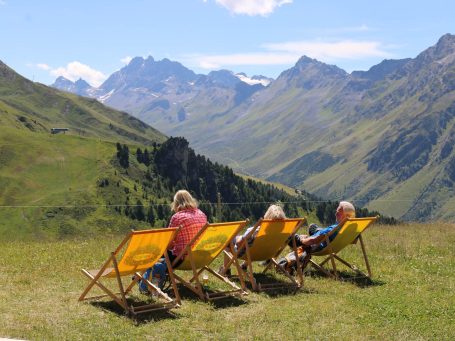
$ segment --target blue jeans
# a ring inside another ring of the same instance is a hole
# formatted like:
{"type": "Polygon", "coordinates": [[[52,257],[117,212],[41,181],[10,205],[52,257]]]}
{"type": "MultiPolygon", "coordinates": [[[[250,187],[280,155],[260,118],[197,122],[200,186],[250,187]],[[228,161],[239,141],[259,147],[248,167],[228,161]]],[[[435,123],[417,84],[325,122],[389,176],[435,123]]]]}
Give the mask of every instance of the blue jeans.
{"type": "MultiPolygon", "coordinates": [[[[166,279],[166,276],[168,271],[165,259],[165,257],[163,257],[150,268],[146,270],[143,276],[145,279],[149,280],[151,275],[152,283],[154,278],[158,280],[154,284],[158,281],[158,287],[163,290],[166,279]]],[[[148,287],[145,281],[140,280],[139,285],[140,291],[148,292],[148,287]]],[[[168,256],[171,263],[177,258],[170,250],[167,250],[168,256]]],[[[175,266],[180,265],[183,261],[183,259],[180,259],[175,266]]]]}

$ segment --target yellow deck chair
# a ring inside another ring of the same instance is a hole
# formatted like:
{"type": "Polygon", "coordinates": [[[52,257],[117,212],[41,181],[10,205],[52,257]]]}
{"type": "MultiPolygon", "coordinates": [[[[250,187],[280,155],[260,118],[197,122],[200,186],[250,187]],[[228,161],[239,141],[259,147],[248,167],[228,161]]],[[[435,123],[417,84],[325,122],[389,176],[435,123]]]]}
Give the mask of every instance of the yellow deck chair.
{"type": "Polygon", "coordinates": [[[311,253],[311,256],[327,256],[322,262],[318,263],[311,259],[310,264],[327,275],[336,279],[338,278],[336,270],[336,261],[338,261],[364,277],[371,278],[372,274],[365,248],[364,242],[362,238],[362,232],[378,219],[378,217],[352,218],[348,218],[342,222],[334,229],[330,233],[326,235],[324,240],[326,244],[325,248],[317,252],[311,253]],[[356,244],[359,240],[368,274],[367,275],[355,266],[338,256],[338,253],[347,246],[352,244],[356,244]],[[332,265],[333,275],[323,267],[329,260],[332,265]],[[338,230],[338,232],[334,239],[330,242],[329,237],[338,230]]]}
{"type": "MultiPolygon", "coordinates": [[[[238,247],[236,252],[225,252],[230,259],[221,274],[227,270],[233,262],[235,258],[243,259],[247,265],[247,271],[240,269],[239,278],[245,277],[250,283],[254,291],[261,291],[291,286],[298,290],[303,284],[303,276],[300,266],[297,267],[298,281],[292,276],[278,265],[276,258],[280,255],[287,245],[288,241],[297,231],[305,221],[305,218],[295,218],[297,219],[271,220],[260,219],[242,241],[238,247]],[[281,273],[287,277],[291,282],[291,284],[285,283],[276,283],[264,284],[258,283],[254,276],[252,263],[259,261],[270,261],[262,273],[265,273],[270,267],[274,266],[277,272],[281,273]],[[250,247],[247,241],[255,234],[254,241],[250,247]],[[237,256],[244,253],[242,257],[237,256]]],[[[294,238],[291,239],[294,241],[293,250],[296,254],[296,259],[298,260],[296,247],[294,238]]]]}
{"type": "Polygon", "coordinates": [[[166,251],[169,244],[174,238],[178,229],[176,228],[166,228],[164,229],[158,229],[138,231],[131,231],[124,239],[100,269],[94,270],[88,270],[82,269],[82,273],[88,277],[91,281],[79,298],[79,301],[104,297],[109,296],[123,308],[127,314],[135,315],[156,310],[166,310],[180,306],[180,299],[171,267],[166,251]],[[174,291],[175,299],[171,298],[152,283],[142,277],[143,273],[157,262],[161,258],[164,253],[167,266],[169,270],[169,278],[174,291]],[[156,302],[152,304],[146,304],[138,306],[134,306],[127,302],[126,296],[139,280],[144,280],[150,290],[156,294],[156,298],[164,299],[164,303],[156,302]],[[115,293],[104,285],[101,281],[103,279],[116,279],[119,291],[119,293],[115,293]],[[104,291],[105,295],[85,298],[87,294],[95,285],[104,291]],[[121,278],[126,276],[131,282],[125,289],[121,278]],[[117,259],[124,249],[120,260],[117,259]],[[130,275],[134,275],[132,279],[130,275]]]}
{"type": "MultiPolygon", "coordinates": [[[[207,224],[198,232],[187,246],[182,251],[173,262],[174,270],[179,270],[192,271],[192,277],[188,280],[174,273],[176,280],[198,295],[203,300],[213,300],[235,295],[242,295],[246,294],[244,281],[241,281],[241,288],[224,276],[219,274],[210,268],[209,266],[215,259],[226,247],[230,247],[232,239],[240,232],[249,221],[245,221],[229,222],[223,223],[207,224]],[[218,291],[210,293],[206,291],[201,283],[201,276],[204,271],[208,272],[218,279],[230,286],[234,290],[226,291],[218,291]],[[185,258],[179,266],[174,265],[183,257],[185,258]]],[[[240,266],[235,259],[234,263],[239,270],[240,266]]]]}

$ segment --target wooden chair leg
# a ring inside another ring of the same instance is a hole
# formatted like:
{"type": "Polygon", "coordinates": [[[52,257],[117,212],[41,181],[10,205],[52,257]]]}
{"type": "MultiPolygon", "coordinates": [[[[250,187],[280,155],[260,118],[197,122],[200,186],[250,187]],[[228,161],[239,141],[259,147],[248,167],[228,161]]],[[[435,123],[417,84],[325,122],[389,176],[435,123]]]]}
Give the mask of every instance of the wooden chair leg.
{"type": "Polygon", "coordinates": [[[253,274],[253,269],[252,264],[249,247],[247,243],[246,245],[246,249],[247,263],[248,273],[247,273],[250,282],[254,291],[258,291],[259,288],[253,274]]]}
{"type": "Polygon", "coordinates": [[[194,262],[191,250],[189,250],[188,256],[192,268],[194,281],[196,282],[194,286],[199,296],[202,300],[205,300],[206,298],[204,295],[204,291],[202,285],[199,280],[199,274],[194,263],[194,262]]]}
{"type": "Polygon", "coordinates": [[[123,308],[127,311],[128,311],[128,307],[124,305],[124,302],[115,295],[112,291],[107,288],[101,283],[100,284],[99,280],[95,280],[95,277],[91,275],[88,271],[84,270],[81,271],[88,277],[93,280],[94,280],[93,284],[97,286],[105,292],[109,296],[115,301],[123,308]]]}
{"type": "Polygon", "coordinates": [[[165,259],[168,271],[169,278],[173,289],[176,301],[178,305],[181,305],[181,300],[178,289],[176,283],[172,267],[167,252],[165,252],[165,259]]]}
{"type": "Polygon", "coordinates": [[[122,300],[124,304],[124,306],[128,308],[128,311],[132,311],[131,310],[127,302],[123,285],[118,267],[117,261],[115,257],[114,253],[112,253],[111,256],[115,271],[117,280],[119,287],[120,292],[122,300]]]}
{"type": "Polygon", "coordinates": [[[365,246],[363,240],[361,233],[358,238],[359,238],[360,243],[363,255],[364,256],[365,264],[367,268],[368,274],[371,279],[372,275],[372,274],[368,259],[366,252],[365,246]]]}
{"type": "Polygon", "coordinates": [[[297,246],[296,243],[294,235],[292,235],[292,241],[293,249],[296,259],[296,263],[297,273],[299,280],[300,287],[301,286],[303,286],[303,282],[304,282],[302,265],[300,263],[297,246]]]}

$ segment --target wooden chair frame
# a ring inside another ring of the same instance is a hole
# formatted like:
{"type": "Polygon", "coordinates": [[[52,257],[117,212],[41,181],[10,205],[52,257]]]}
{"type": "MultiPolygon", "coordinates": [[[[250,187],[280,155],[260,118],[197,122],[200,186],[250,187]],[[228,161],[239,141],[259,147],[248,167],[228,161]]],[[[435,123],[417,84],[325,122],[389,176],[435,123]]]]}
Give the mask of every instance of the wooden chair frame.
{"type": "MultiPolygon", "coordinates": [[[[130,284],[125,289],[123,284],[122,279],[118,266],[119,261],[117,258],[119,253],[132,237],[134,233],[140,233],[145,231],[133,231],[127,235],[99,270],[90,271],[83,269],[80,271],[91,280],[89,284],[80,296],[78,301],[97,299],[109,296],[124,309],[126,314],[134,315],[159,310],[167,310],[180,307],[181,301],[177,288],[174,275],[170,266],[170,261],[166,251],[164,253],[166,264],[169,270],[169,277],[175,296],[174,300],[147,279],[143,278],[143,274],[146,270],[129,274],[126,276],[134,275],[131,280],[130,284]],[[133,304],[129,304],[126,298],[133,288],[140,280],[144,281],[149,289],[156,294],[156,297],[164,300],[164,303],[156,303],[133,306],[133,304]],[[101,280],[111,264],[116,275],[119,292],[115,293],[104,285],[101,280]],[[89,297],[86,297],[87,293],[96,285],[107,294],[89,297]]],[[[178,229],[174,228],[174,234],[170,241],[174,239],[178,229]]]]}
{"type": "Polygon", "coordinates": [[[326,245],[325,249],[329,251],[328,255],[322,262],[318,263],[311,258],[309,264],[326,275],[337,280],[338,278],[336,263],[337,261],[343,264],[355,272],[363,278],[371,279],[372,273],[370,265],[366,251],[365,244],[362,237],[362,233],[372,224],[380,217],[378,215],[377,217],[359,218],[348,218],[339,223],[337,227],[328,233],[325,237],[323,241],[325,241],[326,245]],[[330,241],[330,237],[336,232],[340,230],[347,221],[365,220],[368,219],[372,221],[365,228],[354,240],[351,244],[356,244],[359,242],[367,271],[368,274],[366,274],[357,267],[358,266],[353,265],[338,255],[342,250],[337,251],[339,252],[333,252],[332,245],[333,241],[330,241]],[[324,268],[324,265],[329,262],[330,261],[332,268],[332,273],[328,270],[324,268]]]}
{"type": "MultiPolygon", "coordinates": [[[[231,281],[225,276],[218,273],[209,267],[211,262],[199,269],[196,266],[193,257],[192,247],[210,226],[219,224],[206,224],[192,239],[179,254],[175,260],[171,263],[175,270],[179,270],[177,265],[180,259],[181,259],[186,255],[190,262],[193,276],[188,280],[174,273],[176,280],[196,294],[201,299],[205,301],[217,300],[231,296],[239,296],[246,295],[244,279],[240,279],[241,287],[240,287],[235,283],[231,281]],[[200,277],[205,270],[218,279],[230,286],[234,290],[220,291],[209,293],[203,287],[200,277]]],[[[239,222],[241,224],[228,242],[229,247],[232,248],[231,241],[237,234],[248,222],[248,220],[239,222]]],[[[232,261],[239,271],[241,271],[238,261],[235,259],[232,261]]],[[[233,224],[232,223],[218,223],[221,224],[233,224]]]]}
{"type": "MultiPolygon", "coordinates": [[[[268,284],[258,283],[254,275],[250,249],[252,246],[248,245],[248,241],[256,232],[264,219],[261,218],[253,227],[253,228],[243,239],[238,246],[236,251],[231,247],[230,253],[225,250],[225,254],[229,260],[223,268],[221,273],[223,276],[230,267],[232,263],[238,262],[239,255],[245,250],[247,269],[245,270],[237,266],[237,270],[240,281],[248,280],[253,290],[258,292],[271,290],[291,287],[297,290],[303,285],[304,281],[303,272],[300,263],[296,244],[294,236],[305,221],[305,218],[299,218],[299,221],[292,232],[289,236],[293,242],[292,250],[295,254],[297,262],[297,280],[278,264],[276,260],[287,246],[287,243],[281,246],[274,256],[269,261],[262,273],[263,275],[273,266],[277,272],[282,274],[289,279],[290,283],[272,283],[268,284]]],[[[294,219],[286,219],[289,220],[296,220],[294,219]]]]}

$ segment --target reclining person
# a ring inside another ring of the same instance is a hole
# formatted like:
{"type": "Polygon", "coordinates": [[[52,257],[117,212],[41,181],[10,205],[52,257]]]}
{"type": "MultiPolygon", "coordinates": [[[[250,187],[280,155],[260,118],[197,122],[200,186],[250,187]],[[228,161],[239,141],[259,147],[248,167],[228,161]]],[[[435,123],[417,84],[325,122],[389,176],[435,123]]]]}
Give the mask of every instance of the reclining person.
{"type": "MultiPolygon", "coordinates": [[[[335,214],[336,218],[336,223],[325,228],[322,228],[315,224],[311,224],[309,227],[309,235],[295,235],[295,241],[298,249],[299,261],[303,264],[303,268],[311,257],[311,253],[318,252],[326,247],[325,236],[338,226],[338,224],[347,218],[355,218],[355,207],[349,202],[341,200],[335,214]]],[[[291,252],[284,258],[282,258],[277,262],[290,272],[294,271],[296,267],[295,253],[291,252]]],[[[337,236],[337,231],[336,231],[328,237],[330,242],[337,236]]],[[[294,241],[290,240],[288,244],[291,248],[294,241]]]]}
{"type": "MultiPolygon", "coordinates": [[[[175,195],[171,208],[175,213],[171,218],[169,225],[169,227],[181,227],[174,239],[169,246],[167,253],[171,264],[191,241],[196,234],[207,224],[207,217],[198,207],[198,203],[187,190],[179,190],[175,195]]],[[[150,273],[152,274],[152,278],[151,282],[158,285],[162,289],[166,278],[167,268],[164,257],[162,260],[149,269],[144,273],[143,277],[147,279],[150,277],[150,273]]],[[[147,284],[141,281],[139,285],[140,292],[148,293],[147,284]]],[[[183,261],[183,257],[177,262],[176,266],[180,265],[183,261]]]]}
{"type": "MultiPolygon", "coordinates": [[[[264,215],[264,219],[271,220],[279,220],[286,219],[286,215],[282,207],[275,204],[271,204],[264,215]]],[[[236,236],[233,241],[234,250],[237,252],[242,243],[247,237],[255,226],[251,226],[241,235],[236,236]]],[[[248,245],[252,245],[257,234],[259,231],[260,225],[253,234],[249,237],[247,241],[248,245]]],[[[224,259],[224,265],[220,268],[219,273],[223,272],[226,265],[229,261],[229,256],[228,258],[225,254],[224,259]]],[[[245,251],[244,247],[237,256],[242,257],[245,251]]],[[[243,263],[241,267],[246,268],[246,263],[243,263]]],[[[230,269],[226,269],[226,273],[228,274],[230,273],[230,269]]]]}

